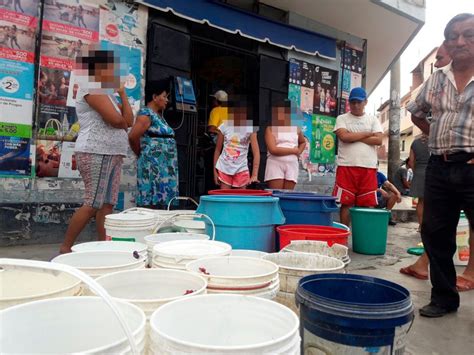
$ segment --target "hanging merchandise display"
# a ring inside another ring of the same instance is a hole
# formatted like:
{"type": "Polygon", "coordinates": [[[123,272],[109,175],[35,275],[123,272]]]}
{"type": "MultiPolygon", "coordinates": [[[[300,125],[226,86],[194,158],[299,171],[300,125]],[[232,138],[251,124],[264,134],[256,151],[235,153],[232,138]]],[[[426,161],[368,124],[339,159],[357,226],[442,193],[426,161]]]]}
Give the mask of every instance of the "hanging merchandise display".
{"type": "Polygon", "coordinates": [[[32,134],[34,65],[35,40],[38,22],[38,0],[31,0],[21,6],[14,1],[6,2],[0,8],[0,176],[7,177],[31,177],[30,147],[32,134]]]}

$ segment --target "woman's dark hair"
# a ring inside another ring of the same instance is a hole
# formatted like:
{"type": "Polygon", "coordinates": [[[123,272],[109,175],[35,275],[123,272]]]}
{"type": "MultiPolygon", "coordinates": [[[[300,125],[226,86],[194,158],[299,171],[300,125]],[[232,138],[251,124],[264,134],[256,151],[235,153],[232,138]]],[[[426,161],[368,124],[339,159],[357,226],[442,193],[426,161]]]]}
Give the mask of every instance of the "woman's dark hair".
{"type": "Polygon", "coordinates": [[[458,22],[461,22],[474,18],[474,14],[470,13],[462,13],[453,17],[447,24],[444,31],[444,35],[445,39],[448,39],[448,37],[451,31],[454,24],[458,22]]]}
{"type": "Polygon", "coordinates": [[[162,79],[160,80],[147,82],[145,92],[145,103],[149,103],[153,99],[153,95],[160,95],[164,92],[169,93],[170,91],[170,79],[162,79]]]}
{"type": "Polygon", "coordinates": [[[114,51],[110,50],[90,50],[88,55],[82,56],[77,57],[76,61],[82,69],[87,69],[90,75],[94,75],[98,65],[101,64],[113,64],[116,60],[114,55],[114,51]]]}

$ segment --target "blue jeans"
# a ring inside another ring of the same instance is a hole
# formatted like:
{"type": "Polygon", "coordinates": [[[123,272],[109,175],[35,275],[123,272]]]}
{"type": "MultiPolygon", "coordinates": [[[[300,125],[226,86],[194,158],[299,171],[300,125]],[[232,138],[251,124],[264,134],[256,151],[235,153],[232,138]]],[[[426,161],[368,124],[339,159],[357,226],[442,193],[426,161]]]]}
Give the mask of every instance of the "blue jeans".
{"type": "Polygon", "coordinates": [[[430,277],[432,285],[431,302],[448,309],[457,309],[459,305],[459,295],[456,289],[456,273],[453,261],[453,256],[456,250],[456,230],[461,210],[464,210],[471,226],[473,226],[474,218],[474,164],[468,164],[464,162],[446,162],[439,156],[431,156],[426,171],[424,208],[421,235],[430,263],[430,277]]]}

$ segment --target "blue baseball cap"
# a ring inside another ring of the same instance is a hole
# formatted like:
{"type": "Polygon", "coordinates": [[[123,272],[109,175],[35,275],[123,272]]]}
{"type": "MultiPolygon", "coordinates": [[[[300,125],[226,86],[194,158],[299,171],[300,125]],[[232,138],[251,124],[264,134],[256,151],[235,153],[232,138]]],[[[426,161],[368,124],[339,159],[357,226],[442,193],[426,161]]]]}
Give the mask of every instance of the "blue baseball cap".
{"type": "Polygon", "coordinates": [[[353,100],[361,101],[365,101],[367,98],[367,94],[364,88],[360,87],[356,87],[351,90],[349,98],[349,101],[355,101],[353,100]]]}

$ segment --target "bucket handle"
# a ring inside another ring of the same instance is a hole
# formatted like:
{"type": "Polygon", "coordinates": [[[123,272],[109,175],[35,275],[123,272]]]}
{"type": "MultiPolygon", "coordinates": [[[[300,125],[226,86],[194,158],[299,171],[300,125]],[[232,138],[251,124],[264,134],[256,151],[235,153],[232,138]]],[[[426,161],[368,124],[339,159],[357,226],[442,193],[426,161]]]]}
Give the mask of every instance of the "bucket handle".
{"type": "Polygon", "coordinates": [[[335,354],[328,349],[318,344],[313,343],[309,343],[304,346],[304,350],[303,354],[306,354],[309,349],[314,348],[322,352],[326,355],[333,355],[335,354]]]}
{"type": "Polygon", "coordinates": [[[149,209],[138,207],[133,207],[128,209],[127,209],[121,212],[121,213],[125,214],[135,212],[139,212],[154,213],[149,209]]]}
{"type": "MultiPolygon", "coordinates": [[[[189,215],[191,214],[183,213],[176,213],[172,215],[161,221],[158,221],[154,228],[153,229],[152,234],[155,234],[161,228],[164,223],[169,221],[181,215],[187,216],[191,216],[189,215]]],[[[200,213],[196,213],[191,215],[192,216],[194,217],[205,218],[209,221],[212,227],[212,240],[215,240],[215,236],[216,230],[215,225],[211,218],[208,215],[200,213]]]]}
{"type": "Polygon", "coordinates": [[[327,201],[325,200],[323,200],[321,201],[324,208],[326,212],[336,212],[340,209],[336,206],[337,207],[329,206],[327,205],[327,201]]]}
{"type": "Polygon", "coordinates": [[[18,266],[47,269],[55,271],[65,272],[77,278],[89,286],[90,289],[92,290],[104,300],[106,304],[112,311],[119,322],[128,340],[132,355],[140,355],[132,333],[125,320],[122,313],[106,290],[98,283],[94,279],[83,272],[75,268],[65,264],[31,260],[20,259],[0,258],[0,265],[18,266]]]}
{"type": "Polygon", "coordinates": [[[183,197],[175,196],[169,201],[167,209],[169,212],[170,210],[171,205],[174,200],[184,200],[193,202],[198,208],[199,204],[193,199],[189,197],[183,197]]]}

